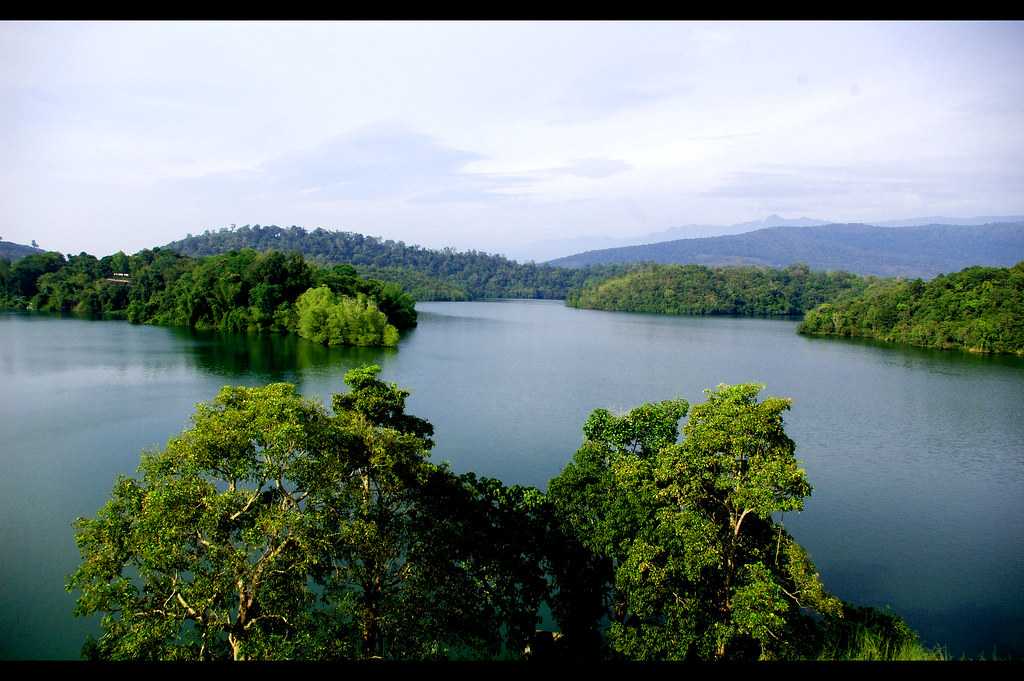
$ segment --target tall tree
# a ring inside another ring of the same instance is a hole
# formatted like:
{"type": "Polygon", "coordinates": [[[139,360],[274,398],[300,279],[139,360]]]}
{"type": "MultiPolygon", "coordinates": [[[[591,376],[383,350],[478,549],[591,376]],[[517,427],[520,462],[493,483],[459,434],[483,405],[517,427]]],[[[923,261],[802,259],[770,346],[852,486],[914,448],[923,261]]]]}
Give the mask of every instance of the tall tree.
{"type": "Polygon", "coordinates": [[[783,430],[782,415],[790,401],[773,397],[758,403],[756,397],[762,385],[738,385],[707,392],[708,401],[694,407],[679,443],[677,422],[688,409],[683,401],[646,405],[618,418],[601,409],[588,418],[585,443],[568,467],[550,484],[554,502],[569,517],[583,543],[609,559],[612,585],[609,638],[612,649],[627,659],[675,659],[772,658],[797,656],[799,643],[810,643],[814,624],[807,613],[840,615],[841,603],[826,592],[807,554],[773,518],[774,513],[799,510],[811,489],[794,456],[794,445],[783,430]]]}
{"type": "Polygon", "coordinates": [[[329,525],[330,493],[343,473],[331,453],[340,438],[325,410],[295,394],[293,385],[278,384],[260,388],[224,388],[212,403],[199,405],[192,428],[171,440],[163,452],[143,456],[140,479],[119,478],[111,499],[94,519],[78,519],[76,539],[84,561],[70,579],[67,588],[80,590],[76,614],[105,613],[93,654],[111,659],[238,659],[289,656],[317,598],[307,578],[319,558],[323,535],[329,525]]]}
{"type": "Polygon", "coordinates": [[[102,635],[90,646],[90,655],[115,659],[289,659],[483,657],[519,650],[533,628],[546,585],[528,515],[540,492],[453,473],[428,461],[433,428],[427,421],[405,413],[406,390],[378,380],[379,367],[371,366],[345,374],[350,391],[333,397],[333,416],[320,404],[297,395],[292,384],[275,384],[260,388],[225,387],[211,403],[199,405],[191,428],[170,441],[164,451],[143,456],[140,479],[120,477],[110,500],[93,519],[78,519],[76,538],[83,560],[66,587],[80,591],[76,614],[102,613],[102,635]]]}

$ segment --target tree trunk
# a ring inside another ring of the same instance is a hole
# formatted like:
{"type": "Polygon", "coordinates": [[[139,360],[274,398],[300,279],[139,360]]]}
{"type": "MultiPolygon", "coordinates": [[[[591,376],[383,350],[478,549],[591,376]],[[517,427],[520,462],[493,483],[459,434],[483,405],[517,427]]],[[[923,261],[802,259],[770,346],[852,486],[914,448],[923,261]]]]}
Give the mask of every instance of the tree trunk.
{"type": "Polygon", "coordinates": [[[380,630],[380,608],[381,594],[379,586],[379,579],[374,579],[374,582],[365,593],[365,610],[363,626],[363,658],[365,659],[382,656],[382,645],[380,630]]]}
{"type": "Polygon", "coordinates": [[[232,634],[229,633],[228,638],[229,643],[232,649],[233,656],[233,660],[238,661],[244,660],[244,656],[241,652],[241,640],[237,638],[232,634]]]}

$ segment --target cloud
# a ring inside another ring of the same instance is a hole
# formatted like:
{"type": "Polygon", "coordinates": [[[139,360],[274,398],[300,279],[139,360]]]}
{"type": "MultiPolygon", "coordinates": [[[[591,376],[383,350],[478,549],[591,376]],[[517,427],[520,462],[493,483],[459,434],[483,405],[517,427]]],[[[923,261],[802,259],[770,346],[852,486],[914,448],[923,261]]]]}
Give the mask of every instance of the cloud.
{"type": "Polygon", "coordinates": [[[724,206],[744,206],[747,210],[783,213],[799,212],[832,216],[840,220],[858,221],[948,212],[960,214],[985,214],[1011,212],[1018,203],[1009,203],[1004,198],[1024,181],[1024,171],[1008,168],[997,159],[989,159],[984,163],[970,163],[962,159],[946,159],[943,163],[926,163],[919,161],[867,161],[846,166],[764,164],[753,169],[726,174],[717,186],[695,194],[695,198],[722,200],[724,206]]]}
{"type": "Polygon", "coordinates": [[[555,168],[550,171],[555,174],[566,174],[579,177],[596,178],[606,178],[630,170],[633,166],[623,160],[603,158],[587,158],[573,161],[570,165],[555,168]]]}
{"type": "Polygon", "coordinates": [[[933,199],[946,199],[956,195],[956,182],[948,172],[935,172],[896,164],[865,163],[844,167],[822,166],[787,166],[783,167],[763,166],[763,170],[730,172],[719,186],[701,193],[706,196],[760,200],[825,199],[830,197],[873,196],[912,194],[933,199]]]}
{"type": "Polygon", "coordinates": [[[692,136],[685,139],[695,141],[712,141],[733,140],[760,136],[761,132],[750,132],[748,133],[737,133],[716,135],[692,136]]]}
{"type": "MultiPolygon", "coordinates": [[[[530,175],[471,172],[465,169],[469,163],[487,159],[478,153],[446,146],[430,135],[394,127],[374,126],[331,138],[316,146],[277,157],[250,169],[206,174],[202,177],[176,178],[177,182],[188,182],[191,190],[210,197],[221,192],[231,196],[321,203],[343,201],[405,201],[415,203],[479,202],[506,199],[515,195],[515,190],[535,181],[530,175]]],[[[584,171],[596,172],[596,168],[584,167],[584,171]]]]}
{"type": "Polygon", "coordinates": [[[462,246],[514,245],[553,230],[566,237],[603,231],[621,235],[691,223],[737,223],[773,212],[862,219],[894,219],[919,214],[1020,213],[1024,180],[1024,97],[1018,81],[1024,58],[1024,24],[977,23],[864,25],[857,23],[694,24],[687,22],[429,23],[102,23],[0,24],[0,150],[8,162],[0,173],[0,196],[10,230],[69,252],[145,247],[209,225],[233,223],[326,224],[440,244],[458,238],[462,246]]]}
{"type": "Polygon", "coordinates": [[[422,193],[406,200],[410,203],[473,203],[512,198],[519,195],[510,193],[499,193],[477,188],[469,188],[465,189],[449,189],[432,192],[422,193]]]}
{"type": "Polygon", "coordinates": [[[420,192],[447,189],[463,184],[465,176],[462,169],[467,163],[484,159],[478,154],[443,146],[430,136],[401,129],[371,128],[333,138],[314,148],[290,154],[265,164],[262,170],[271,185],[280,189],[297,191],[312,187],[318,188],[318,196],[326,198],[364,200],[403,197],[420,192]]]}
{"type": "Polygon", "coordinates": [[[375,126],[329,139],[319,145],[276,158],[250,169],[205,175],[203,179],[208,191],[244,192],[245,196],[288,196],[297,201],[375,201],[394,200],[412,203],[475,203],[497,201],[523,196],[526,190],[553,177],[566,176],[601,179],[628,171],[633,167],[623,160],[597,157],[576,159],[562,166],[508,173],[467,171],[468,164],[489,159],[478,153],[446,146],[430,135],[394,127],[375,126]]]}

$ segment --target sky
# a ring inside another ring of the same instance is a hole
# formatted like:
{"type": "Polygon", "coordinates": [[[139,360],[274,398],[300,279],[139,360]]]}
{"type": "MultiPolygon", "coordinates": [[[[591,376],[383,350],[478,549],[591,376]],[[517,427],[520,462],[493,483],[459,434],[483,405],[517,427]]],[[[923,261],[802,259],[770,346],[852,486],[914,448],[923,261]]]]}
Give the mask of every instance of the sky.
{"type": "Polygon", "coordinates": [[[68,253],[135,252],[209,229],[248,224],[336,228],[436,248],[474,249],[520,257],[538,242],[592,235],[631,237],[689,224],[730,224],[776,215],[865,223],[927,215],[967,216],[1024,214],[1024,22],[409,22],[0,22],[0,238],[68,253]]]}

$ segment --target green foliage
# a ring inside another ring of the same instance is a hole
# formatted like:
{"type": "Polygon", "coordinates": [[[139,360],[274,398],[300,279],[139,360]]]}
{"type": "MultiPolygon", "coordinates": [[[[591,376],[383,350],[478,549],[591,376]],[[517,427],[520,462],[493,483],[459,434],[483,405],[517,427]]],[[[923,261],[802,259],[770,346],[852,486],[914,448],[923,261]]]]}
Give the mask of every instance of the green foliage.
{"type": "Polygon", "coordinates": [[[605,310],[673,314],[797,315],[822,302],[833,299],[846,292],[862,290],[866,283],[861,277],[843,272],[812,272],[804,265],[794,265],[781,270],[753,267],[728,267],[710,268],[698,265],[648,265],[623,275],[595,282],[569,294],[567,304],[574,307],[605,310]]]}
{"type": "Polygon", "coordinates": [[[470,295],[463,287],[447,279],[437,276],[433,276],[409,267],[401,267],[393,266],[387,267],[360,265],[357,269],[361,275],[375,280],[392,283],[397,285],[415,300],[424,301],[463,301],[470,300],[470,295]]]}
{"type": "Polygon", "coordinates": [[[76,521],[76,540],[84,560],[66,587],[79,592],[76,614],[103,613],[101,637],[87,644],[86,654],[99,659],[191,660],[240,659],[317,659],[487,657],[520,652],[536,626],[538,608],[547,588],[529,515],[541,497],[539,491],[453,473],[427,461],[433,429],[427,421],[404,414],[407,391],[377,380],[378,366],[348,372],[349,393],[334,396],[334,413],[296,394],[294,386],[279,383],[261,388],[224,388],[212,403],[199,405],[191,428],[169,442],[164,451],[143,456],[139,479],[120,477],[110,499],[94,518],[76,521]]]}
{"type": "Polygon", "coordinates": [[[246,226],[207,232],[168,244],[167,248],[192,256],[204,256],[251,248],[260,251],[274,250],[300,253],[323,262],[350,264],[365,275],[397,283],[418,300],[453,300],[497,298],[527,298],[564,299],[569,291],[591,280],[624,272],[627,268],[619,265],[572,269],[529,263],[521,264],[503,257],[473,250],[462,252],[449,248],[434,250],[352,233],[319,229],[309,231],[296,226],[285,228],[274,226],[246,226]]]}
{"type": "Polygon", "coordinates": [[[397,329],[388,323],[386,315],[378,310],[374,303],[360,293],[356,299],[336,296],[327,286],[309,289],[297,299],[295,307],[298,318],[298,334],[315,342],[332,346],[343,345],[368,346],[393,346],[397,344],[399,336],[397,329]]]}
{"type": "Polygon", "coordinates": [[[293,385],[280,384],[259,388],[224,388],[212,403],[199,405],[192,428],[169,442],[165,451],[144,456],[140,467],[141,479],[119,478],[111,498],[94,519],[78,519],[75,536],[84,561],[68,583],[68,588],[81,590],[75,614],[105,613],[95,654],[108,659],[261,659],[294,651],[296,627],[305,627],[317,598],[307,583],[309,574],[317,564],[331,502],[329,492],[343,471],[331,461],[329,445],[339,437],[323,409],[296,396],[293,385]]]}
{"type": "Polygon", "coordinates": [[[945,653],[941,648],[929,649],[922,645],[917,635],[902,618],[886,610],[858,607],[843,602],[843,616],[839,618],[829,618],[822,625],[819,660],[882,661],[935,661],[947,659],[945,653]]]}
{"type": "MultiPolygon", "coordinates": [[[[808,554],[774,517],[801,509],[811,489],[782,423],[790,400],[771,397],[758,401],[761,385],[720,386],[693,408],[683,399],[642,405],[620,416],[599,408],[584,422],[584,443],[545,493],[429,463],[433,425],[405,411],[409,391],[379,380],[380,367],[368,366],[346,372],[347,392],[332,396],[331,411],[282,383],[259,388],[225,387],[211,403],[198,405],[191,427],[158,452],[143,455],[139,478],[121,477],[97,517],[74,523],[83,561],[66,586],[77,593],[77,615],[102,614],[100,637],[87,642],[82,654],[93,659],[196,660],[262,659],[517,659],[541,640],[535,635],[540,607],[547,603],[561,630],[546,654],[560,660],[861,659],[935,659],[942,654],[924,649],[906,622],[891,613],[844,604],[826,591],[808,554]]],[[[336,305],[336,295],[325,285],[303,294],[336,305]]]]}
{"type": "Polygon", "coordinates": [[[84,253],[66,258],[56,253],[32,255],[0,268],[0,305],[105,318],[123,318],[135,323],[149,323],[236,332],[294,332],[299,328],[296,300],[312,287],[325,287],[329,294],[339,296],[339,311],[331,317],[333,327],[323,334],[329,344],[396,345],[399,331],[416,326],[415,301],[396,284],[361,278],[351,266],[318,267],[309,263],[301,255],[247,250],[199,259],[187,258],[169,250],[153,249],[130,256],[120,252],[100,259],[84,253]]]}
{"type": "Polygon", "coordinates": [[[683,400],[644,405],[619,418],[602,409],[593,412],[584,429],[586,440],[569,465],[548,487],[554,504],[587,548],[607,558],[609,645],[615,653],[630,660],[663,660],[743,658],[793,658],[801,655],[802,631],[813,626],[805,611],[838,615],[840,602],[826,593],[806,553],[773,517],[774,513],[799,510],[811,489],[794,457],[794,446],[783,430],[782,412],[789,408],[789,401],[777,398],[756,401],[761,385],[738,385],[707,392],[708,401],[692,408],[682,442],[678,442],[678,422],[689,409],[683,400]]]}
{"type": "Polygon", "coordinates": [[[859,296],[850,296],[819,306],[808,312],[799,330],[802,334],[856,336],[926,347],[967,350],[975,352],[1024,354],[1024,260],[1009,268],[971,267],[956,273],[939,276],[928,282],[917,280],[874,280],[859,296]]]}
{"type": "Polygon", "coordinates": [[[54,252],[47,252],[40,254],[35,254],[20,258],[11,265],[5,280],[5,296],[12,304],[24,306],[39,292],[37,281],[41,276],[58,271],[65,265],[64,255],[54,252]]]}
{"type": "Polygon", "coordinates": [[[0,308],[12,306],[12,304],[7,300],[8,296],[7,292],[9,287],[11,268],[11,261],[0,257],[0,308]]]}

